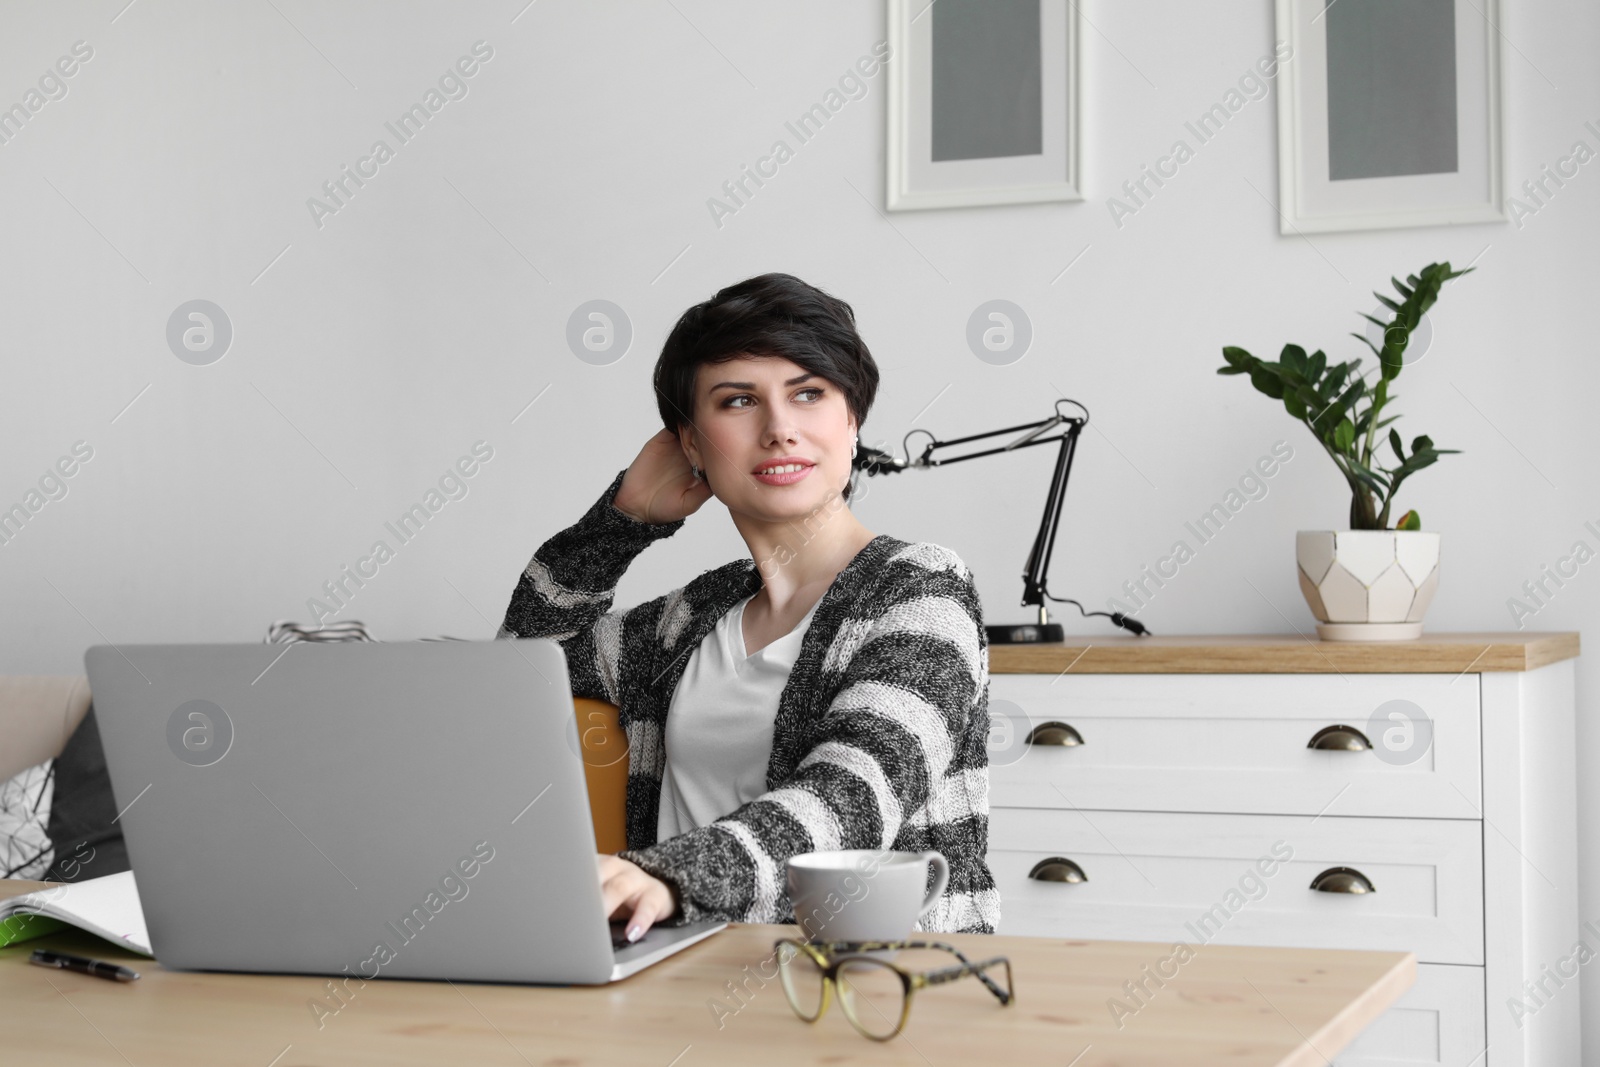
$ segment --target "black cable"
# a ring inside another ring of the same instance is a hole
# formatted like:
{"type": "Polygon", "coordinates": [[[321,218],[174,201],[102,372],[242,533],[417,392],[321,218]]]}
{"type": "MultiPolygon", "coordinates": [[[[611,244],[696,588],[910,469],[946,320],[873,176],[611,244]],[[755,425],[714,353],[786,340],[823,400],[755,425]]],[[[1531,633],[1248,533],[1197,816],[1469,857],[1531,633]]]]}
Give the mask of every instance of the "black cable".
{"type": "Polygon", "coordinates": [[[1138,636],[1153,635],[1151,631],[1137,620],[1119,612],[1086,611],[1079,602],[1070,598],[1057,598],[1044,589],[1043,594],[1046,598],[1060,602],[1074,604],[1085,617],[1097,615],[1108,617],[1114,624],[1138,636]]]}

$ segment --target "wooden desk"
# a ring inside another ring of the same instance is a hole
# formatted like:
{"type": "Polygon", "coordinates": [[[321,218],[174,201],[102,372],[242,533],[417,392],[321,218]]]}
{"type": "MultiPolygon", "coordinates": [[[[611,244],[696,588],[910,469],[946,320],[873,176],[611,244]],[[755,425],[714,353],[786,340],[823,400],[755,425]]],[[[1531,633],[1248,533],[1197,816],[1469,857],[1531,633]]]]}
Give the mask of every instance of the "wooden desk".
{"type": "Polygon", "coordinates": [[[1064,1067],[1323,1065],[1403,994],[1415,978],[1412,953],[1203,945],[1165,982],[1119,1030],[1107,1003],[1148,968],[1171,974],[1170,945],[977,935],[941,935],[973,958],[1002,954],[1011,959],[1017,1000],[1005,1007],[972,978],[919,992],[904,1034],[884,1044],[857,1035],[835,1003],[815,1026],[794,1017],[774,976],[773,940],[797,932],[794,926],[738,924],[622,982],[604,987],[549,987],[378,980],[353,988],[341,1010],[318,1021],[308,1002],[328,995],[325,978],[172,972],[80,932],[63,932],[0,950],[0,1003],[5,1004],[4,1060],[20,1064],[114,1064],[120,1067],[305,1067],[311,1065],[503,1064],[512,1067],[625,1063],[642,1067],[867,1063],[977,1067],[997,1062],[1064,1067]],[[38,946],[121,961],[141,972],[141,980],[127,985],[29,965],[25,957],[38,946]],[[742,1002],[729,992],[743,984],[742,1002]]]}

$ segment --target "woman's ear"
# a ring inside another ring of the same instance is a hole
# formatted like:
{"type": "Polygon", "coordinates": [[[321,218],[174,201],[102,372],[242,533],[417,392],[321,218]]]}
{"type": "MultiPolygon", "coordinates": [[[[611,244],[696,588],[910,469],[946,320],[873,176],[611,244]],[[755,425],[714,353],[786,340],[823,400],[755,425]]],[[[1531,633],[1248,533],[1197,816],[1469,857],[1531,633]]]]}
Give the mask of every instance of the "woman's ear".
{"type": "Polygon", "coordinates": [[[692,427],[686,425],[679,429],[679,440],[680,446],[687,460],[695,467],[703,467],[698,458],[698,445],[693,441],[694,433],[692,427]]]}

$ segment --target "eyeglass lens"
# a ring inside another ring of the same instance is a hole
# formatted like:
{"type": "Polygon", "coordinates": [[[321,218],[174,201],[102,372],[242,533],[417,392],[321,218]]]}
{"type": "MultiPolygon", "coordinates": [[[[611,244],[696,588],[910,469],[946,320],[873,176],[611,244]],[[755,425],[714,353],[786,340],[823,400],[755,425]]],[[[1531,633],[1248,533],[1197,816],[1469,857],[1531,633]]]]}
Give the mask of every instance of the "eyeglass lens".
{"type": "Polygon", "coordinates": [[[898,1027],[904,1010],[905,987],[898,972],[884,962],[869,958],[850,958],[841,962],[836,979],[841,1005],[849,1017],[860,1029],[874,1037],[884,1037],[894,1033],[898,1027]]]}
{"type": "Polygon", "coordinates": [[[780,977],[786,995],[797,1014],[808,1021],[815,1020],[822,1009],[822,1000],[824,988],[823,971],[810,954],[791,944],[780,944],[778,953],[780,977]]]}

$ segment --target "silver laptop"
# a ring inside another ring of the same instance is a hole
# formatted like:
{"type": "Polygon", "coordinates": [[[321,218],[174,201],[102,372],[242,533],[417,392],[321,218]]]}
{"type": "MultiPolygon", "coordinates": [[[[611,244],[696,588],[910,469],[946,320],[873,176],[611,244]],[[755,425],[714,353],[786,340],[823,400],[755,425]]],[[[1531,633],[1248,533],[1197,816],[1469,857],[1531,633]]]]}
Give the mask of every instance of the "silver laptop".
{"type": "Polygon", "coordinates": [[[186,969],[562,984],[601,984],[626,977],[724,928],[725,921],[654,927],[630,946],[604,912],[595,840],[564,652],[554,639],[528,640],[93,646],[84,657],[111,781],[154,950],[163,966],[186,969]]]}

